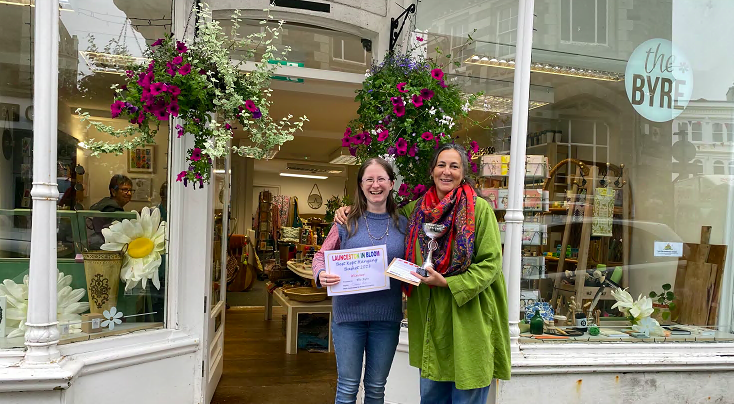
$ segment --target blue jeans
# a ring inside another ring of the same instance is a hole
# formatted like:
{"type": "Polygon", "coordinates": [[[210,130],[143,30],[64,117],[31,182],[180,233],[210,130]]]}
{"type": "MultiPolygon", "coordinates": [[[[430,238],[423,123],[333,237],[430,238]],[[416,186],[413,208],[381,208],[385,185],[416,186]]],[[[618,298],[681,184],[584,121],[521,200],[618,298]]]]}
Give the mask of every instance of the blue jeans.
{"type": "Polygon", "coordinates": [[[332,322],[332,333],[336,357],[338,378],[335,404],[355,403],[362,373],[363,355],[366,360],[364,379],[364,387],[365,393],[364,404],[379,404],[384,403],[384,394],[385,386],[399,339],[400,327],[399,322],[375,321],[364,321],[360,322],[348,322],[338,323],[332,322]]]}
{"type": "Polygon", "coordinates": [[[465,390],[458,390],[454,382],[439,382],[420,377],[420,386],[421,404],[486,404],[490,390],[490,386],[475,389],[465,390]]]}

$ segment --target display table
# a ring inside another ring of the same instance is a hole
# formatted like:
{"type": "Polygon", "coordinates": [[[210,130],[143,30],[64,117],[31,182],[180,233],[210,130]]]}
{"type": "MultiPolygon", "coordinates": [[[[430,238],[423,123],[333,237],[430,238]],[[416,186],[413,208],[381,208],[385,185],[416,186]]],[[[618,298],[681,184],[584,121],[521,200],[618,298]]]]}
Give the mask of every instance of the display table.
{"type": "Polygon", "coordinates": [[[313,280],[313,273],[310,265],[308,266],[304,265],[303,263],[299,263],[293,260],[289,260],[287,263],[287,268],[298,275],[304,278],[313,280]]]}
{"type": "Polygon", "coordinates": [[[291,300],[283,294],[282,288],[274,289],[273,294],[266,292],[265,320],[272,320],[272,299],[274,298],[279,304],[287,309],[286,340],[286,354],[297,354],[298,326],[298,315],[303,313],[308,314],[314,314],[323,313],[329,315],[329,319],[328,352],[333,352],[333,345],[331,331],[331,324],[332,302],[328,299],[321,302],[309,303],[299,302],[291,300]]]}

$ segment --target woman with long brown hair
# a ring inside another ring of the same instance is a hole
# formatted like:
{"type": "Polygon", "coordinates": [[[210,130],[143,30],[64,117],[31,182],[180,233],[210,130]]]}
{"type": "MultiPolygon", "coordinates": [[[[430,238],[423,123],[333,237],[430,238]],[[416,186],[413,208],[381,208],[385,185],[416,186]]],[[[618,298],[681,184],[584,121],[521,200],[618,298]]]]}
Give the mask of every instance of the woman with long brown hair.
{"type": "MultiPolygon", "coordinates": [[[[385,385],[399,339],[399,328],[402,317],[402,305],[400,282],[390,277],[390,289],[351,295],[333,296],[332,334],[336,355],[338,379],[335,403],[355,403],[362,373],[364,356],[364,404],[383,403],[385,385]]],[[[339,275],[325,273],[324,251],[386,245],[388,263],[394,258],[404,258],[406,218],[398,215],[397,206],[392,194],[395,177],[394,171],[388,162],[380,158],[371,158],[363,163],[358,173],[358,183],[355,202],[344,225],[334,224],[313,261],[312,269],[318,286],[334,286],[340,282],[339,275]]]]}

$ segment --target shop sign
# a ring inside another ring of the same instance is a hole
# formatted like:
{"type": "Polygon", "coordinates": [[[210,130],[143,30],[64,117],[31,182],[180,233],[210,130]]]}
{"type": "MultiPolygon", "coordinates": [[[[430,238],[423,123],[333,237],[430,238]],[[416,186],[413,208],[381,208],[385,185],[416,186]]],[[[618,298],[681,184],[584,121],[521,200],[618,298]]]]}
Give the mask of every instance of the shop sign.
{"type": "Polygon", "coordinates": [[[682,257],[683,253],[683,242],[670,242],[654,241],[654,256],[659,257],[682,257]]]}
{"type": "Polygon", "coordinates": [[[625,85],[627,96],[637,113],[650,121],[659,122],[667,122],[678,116],[687,106],[692,95],[693,83],[693,77],[691,65],[685,55],[667,39],[658,38],[648,40],[637,47],[630,57],[625,70],[625,85]]]}

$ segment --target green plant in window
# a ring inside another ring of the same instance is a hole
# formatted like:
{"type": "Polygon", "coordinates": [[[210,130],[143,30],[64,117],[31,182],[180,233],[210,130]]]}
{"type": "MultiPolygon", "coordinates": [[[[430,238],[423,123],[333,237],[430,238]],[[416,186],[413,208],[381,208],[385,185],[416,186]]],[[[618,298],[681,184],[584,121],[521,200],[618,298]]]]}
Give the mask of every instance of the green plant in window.
{"type": "Polygon", "coordinates": [[[663,320],[669,320],[671,316],[671,312],[676,310],[675,297],[671,285],[666,283],[662,285],[662,292],[658,293],[654,291],[651,291],[648,296],[659,304],[662,307],[656,307],[654,312],[659,312],[663,320]]]}
{"type": "MultiPolygon", "coordinates": [[[[225,156],[231,151],[254,158],[263,158],[272,150],[293,138],[293,134],[308,120],[305,116],[295,120],[290,114],[278,120],[270,116],[271,95],[270,82],[277,66],[268,61],[284,59],[291,49],[285,45],[281,51],[275,46],[283,29],[284,20],[273,27],[267,26],[267,20],[261,21],[264,30],[241,38],[238,34],[241,20],[237,10],[231,18],[232,30],[227,36],[218,21],[213,19],[209,7],[203,4],[196,7],[197,34],[193,41],[179,41],[169,35],[152,43],[145,52],[146,62],[127,67],[124,85],[112,85],[116,97],[110,108],[112,118],[123,117],[131,123],[122,130],[90,120],[90,114],[77,109],[82,121],[86,121],[99,131],[117,138],[117,142],[89,139],[83,146],[91,150],[93,155],[104,153],[119,154],[139,146],[154,143],[161,122],[167,122],[172,118],[182,119],[174,128],[178,138],[188,135],[194,136],[194,147],[187,151],[188,169],[178,173],[177,181],[202,185],[209,180],[214,159],[225,156]],[[254,55],[261,46],[264,50],[260,61],[252,72],[242,72],[239,67],[254,55]],[[248,137],[245,146],[229,146],[234,130],[240,127],[248,137]],[[230,49],[242,50],[244,54],[243,60],[233,61],[230,49]]],[[[265,9],[268,20],[272,20],[269,10],[265,9]]]]}

